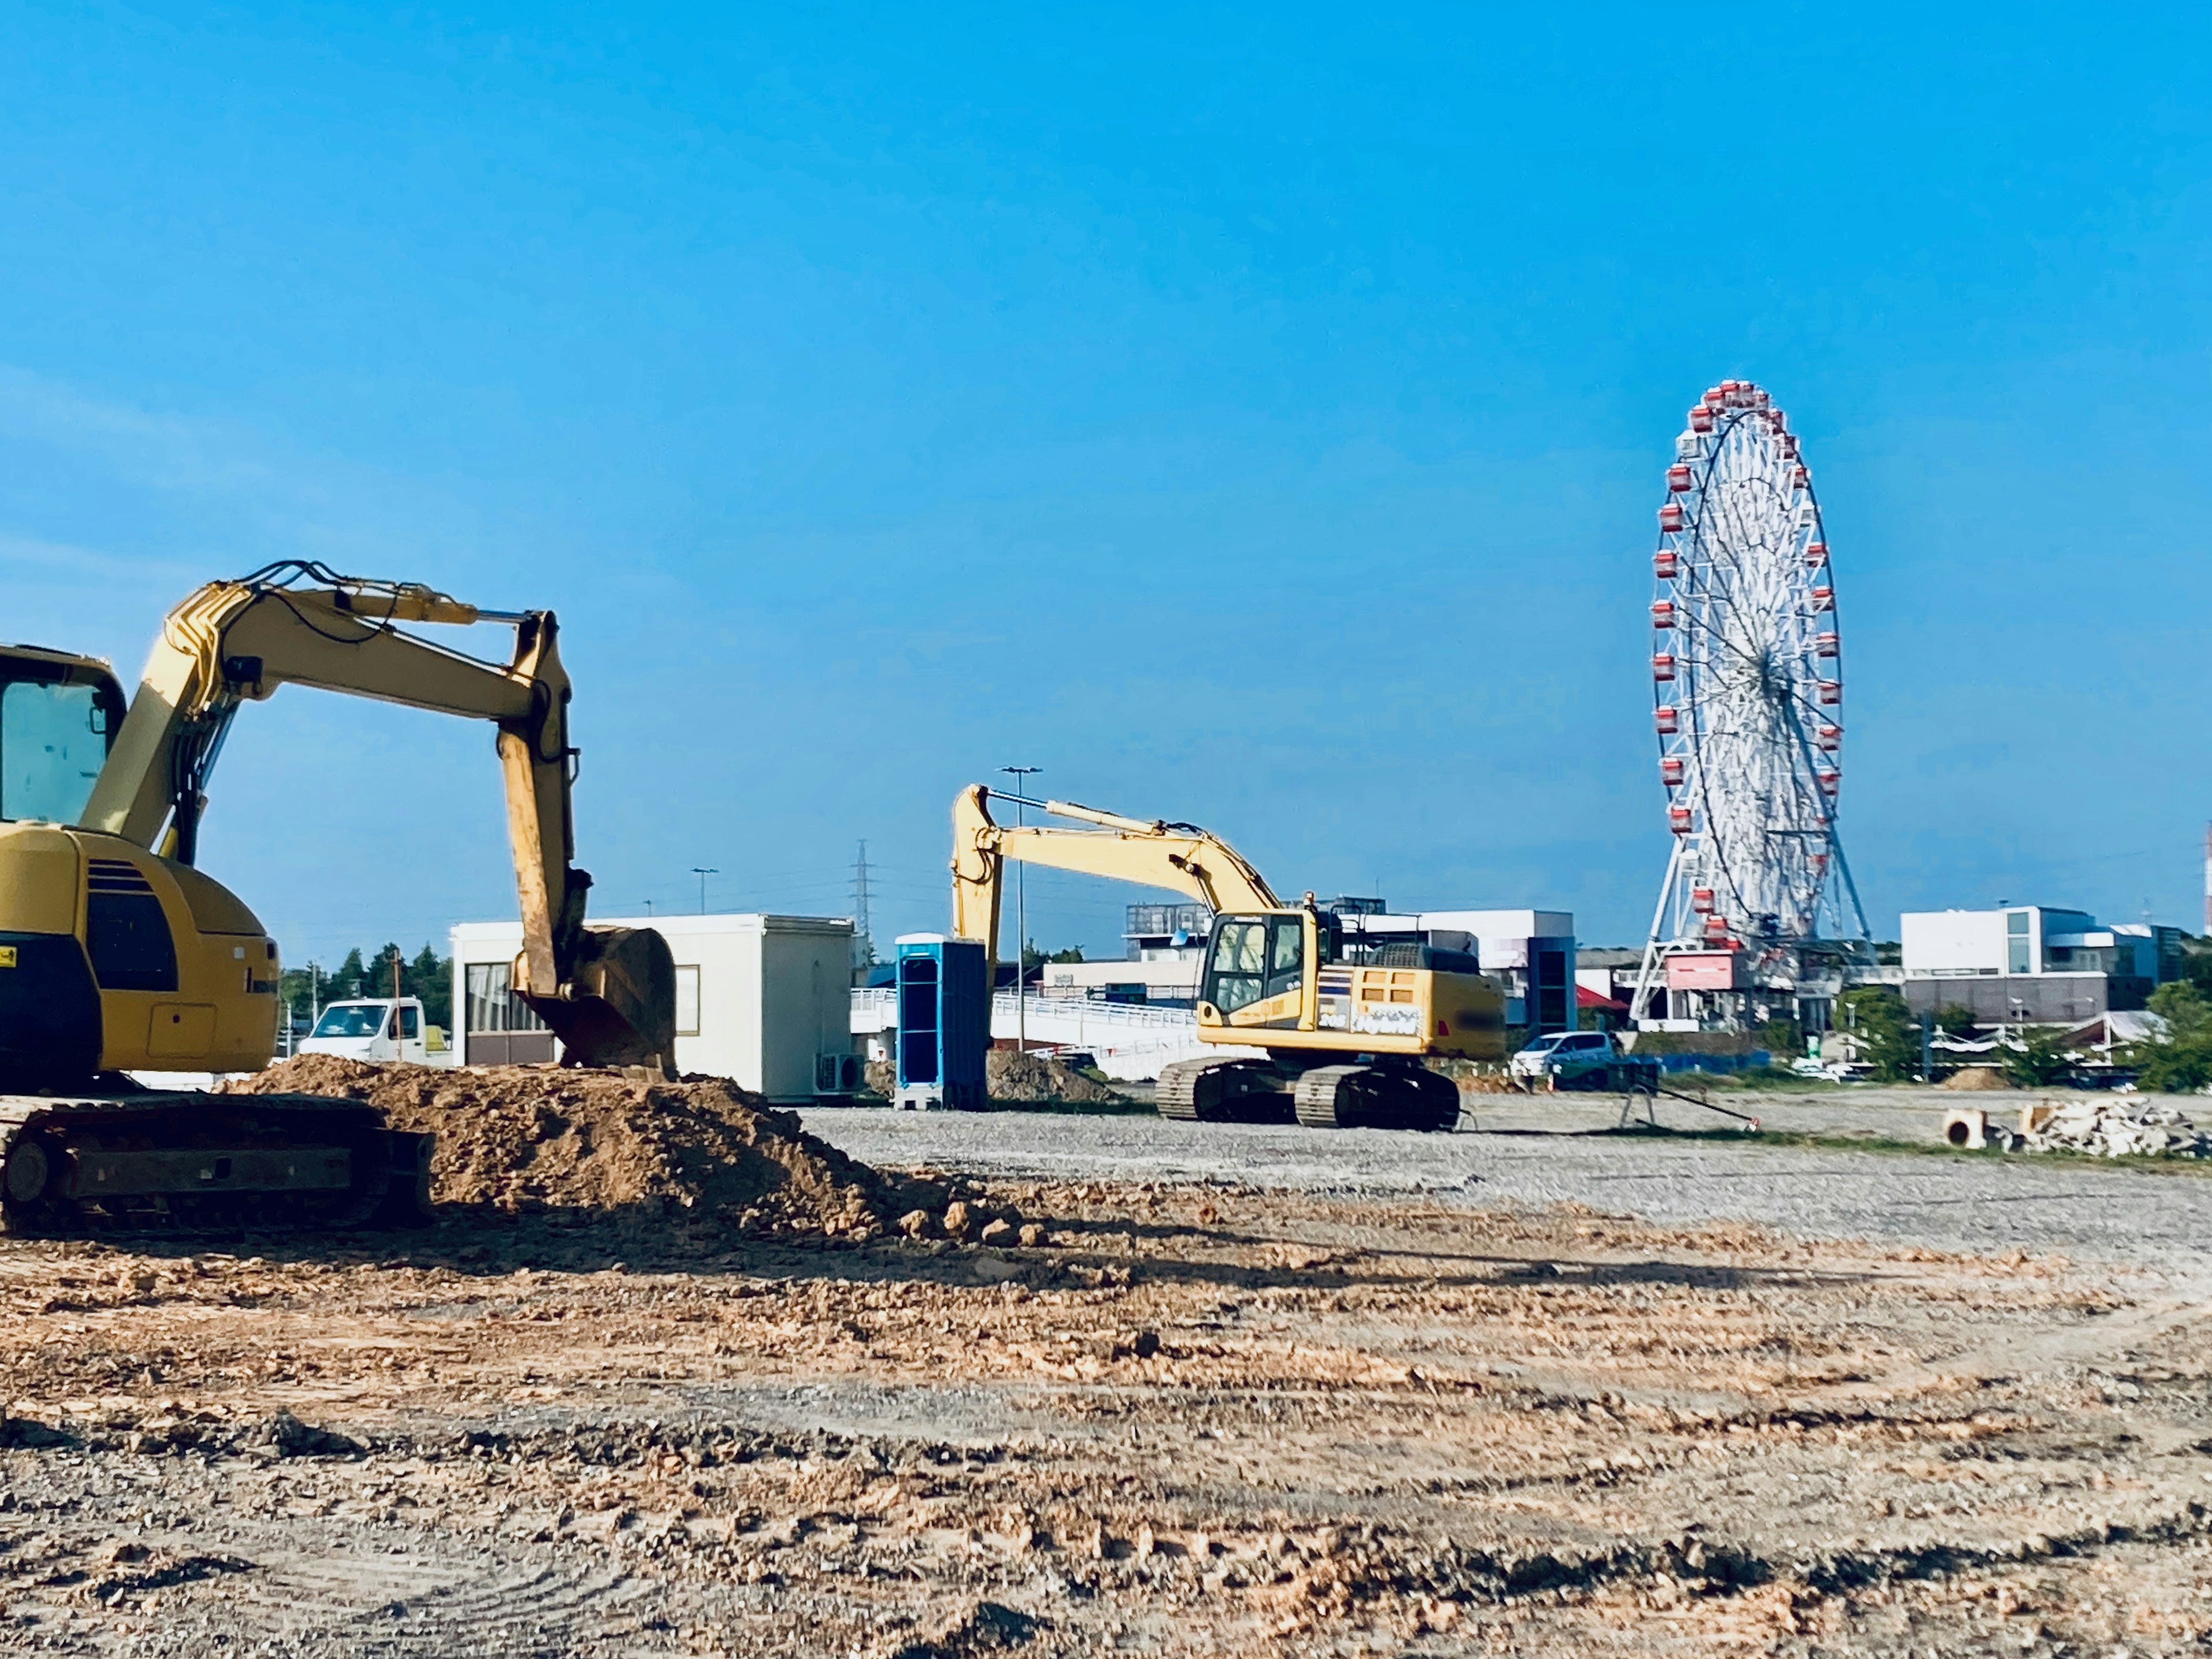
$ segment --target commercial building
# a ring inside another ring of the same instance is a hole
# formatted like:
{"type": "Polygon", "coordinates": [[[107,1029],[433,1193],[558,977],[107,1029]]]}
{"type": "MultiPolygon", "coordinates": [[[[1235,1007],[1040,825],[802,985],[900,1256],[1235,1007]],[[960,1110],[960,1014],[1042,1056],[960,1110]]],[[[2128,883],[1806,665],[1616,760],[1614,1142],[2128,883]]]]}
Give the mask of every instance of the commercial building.
{"type": "MultiPolygon", "coordinates": [[[[849,920],[754,914],[724,914],[609,920],[605,925],[654,928],[667,939],[677,967],[676,1066],[679,1071],[726,1077],[771,1101],[790,1103],[851,1093],[862,1081],[852,1033],[850,972],[853,926],[849,920]]],[[[522,945],[520,922],[471,922],[450,930],[458,1044],[465,1064],[545,1063],[557,1058],[553,1036],[511,991],[512,962],[522,945]]]]}
{"type": "Polygon", "coordinates": [[[1945,1007],[1965,1007],[1982,1024],[2078,1024],[2110,1012],[2141,1010],[2157,985],[2179,975],[2181,930],[2149,924],[2100,924],[2092,914],[2076,909],[2022,904],[1978,910],[1905,913],[1900,917],[1903,993],[1914,1014],[1932,1014],[1945,1007]]]}

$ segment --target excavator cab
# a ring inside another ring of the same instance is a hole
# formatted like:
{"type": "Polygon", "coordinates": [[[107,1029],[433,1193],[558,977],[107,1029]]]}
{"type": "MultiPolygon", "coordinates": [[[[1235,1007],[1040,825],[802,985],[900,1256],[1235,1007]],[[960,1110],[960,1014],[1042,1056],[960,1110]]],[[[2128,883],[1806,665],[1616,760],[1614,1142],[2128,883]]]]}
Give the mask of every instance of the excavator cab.
{"type": "Polygon", "coordinates": [[[1322,943],[1313,912],[1288,910],[1255,915],[1231,915],[1216,918],[1200,988],[1200,1000],[1218,1010],[1228,1025],[1247,1028],[1298,1029],[1306,1010],[1311,968],[1319,961],[1322,943]]]}
{"type": "Polygon", "coordinates": [[[0,646],[0,821],[74,823],[87,801],[125,717],[126,699],[112,672],[98,660],[26,646],[0,646]]]}

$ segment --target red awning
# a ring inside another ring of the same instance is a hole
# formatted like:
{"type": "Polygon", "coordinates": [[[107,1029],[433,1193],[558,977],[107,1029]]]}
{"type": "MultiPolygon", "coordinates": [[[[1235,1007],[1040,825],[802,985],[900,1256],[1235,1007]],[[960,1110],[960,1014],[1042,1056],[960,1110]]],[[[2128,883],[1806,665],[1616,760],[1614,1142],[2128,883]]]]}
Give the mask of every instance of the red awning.
{"type": "Polygon", "coordinates": [[[1578,1011],[1597,1010],[1625,1015],[1631,1012],[1629,1004],[1601,995],[1577,983],[1577,1006],[1578,1011]]]}

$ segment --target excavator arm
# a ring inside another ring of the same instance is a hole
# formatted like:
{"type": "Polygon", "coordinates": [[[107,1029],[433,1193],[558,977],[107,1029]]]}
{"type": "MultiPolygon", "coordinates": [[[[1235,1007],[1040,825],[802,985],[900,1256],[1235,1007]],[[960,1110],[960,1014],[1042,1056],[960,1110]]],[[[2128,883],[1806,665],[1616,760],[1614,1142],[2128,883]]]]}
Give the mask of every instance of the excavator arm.
{"type": "Polygon", "coordinates": [[[559,1036],[572,1062],[605,1065],[672,1060],[673,1052],[673,968],[665,939],[649,929],[586,929],[583,921],[590,875],[574,866],[571,789],[574,754],[567,727],[571,684],[557,655],[557,623],[551,611],[493,612],[421,586],[343,577],[319,565],[287,561],[238,580],[208,583],[170,611],[79,823],[193,864],[208,781],[235,710],[291,683],[491,722],[495,727],[524,937],[514,989],[559,1036]],[[484,661],[399,630],[399,622],[468,625],[487,621],[514,625],[514,651],[506,665],[484,661]]]}
{"type": "Polygon", "coordinates": [[[1009,860],[1178,891],[1201,901],[1220,914],[1284,910],[1285,907],[1258,872],[1229,845],[1196,825],[1134,819],[1064,801],[1024,802],[1051,815],[1095,826],[1083,830],[1056,826],[1002,826],[993,819],[988,805],[993,792],[980,784],[963,789],[953,806],[952,909],[954,934],[985,942],[988,955],[995,958],[1005,865],[1009,860]]]}

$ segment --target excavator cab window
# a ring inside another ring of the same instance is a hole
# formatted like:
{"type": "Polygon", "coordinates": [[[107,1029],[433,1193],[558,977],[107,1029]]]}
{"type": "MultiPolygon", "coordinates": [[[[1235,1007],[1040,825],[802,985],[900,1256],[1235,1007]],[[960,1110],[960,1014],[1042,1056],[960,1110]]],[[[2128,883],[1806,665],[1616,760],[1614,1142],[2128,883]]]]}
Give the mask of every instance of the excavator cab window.
{"type": "Polygon", "coordinates": [[[1304,950],[1303,918],[1296,915],[1273,919],[1271,925],[1268,972],[1265,994],[1270,999],[1301,989],[1304,950]]]}
{"type": "Polygon", "coordinates": [[[88,799],[119,722],[102,687],[92,684],[14,679],[0,689],[0,818],[12,821],[36,819],[64,823],[75,823],[88,799]]]}
{"type": "Polygon", "coordinates": [[[1264,998],[1268,963],[1268,920],[1259,918],[1220,918],[1214,927],[1202,996],[1226,1015],[1264,998]]]}

